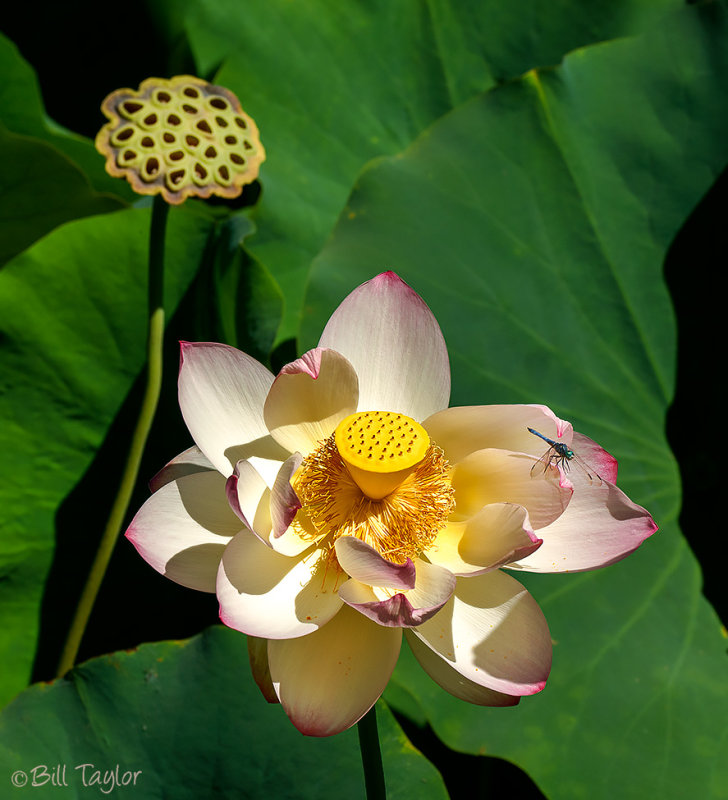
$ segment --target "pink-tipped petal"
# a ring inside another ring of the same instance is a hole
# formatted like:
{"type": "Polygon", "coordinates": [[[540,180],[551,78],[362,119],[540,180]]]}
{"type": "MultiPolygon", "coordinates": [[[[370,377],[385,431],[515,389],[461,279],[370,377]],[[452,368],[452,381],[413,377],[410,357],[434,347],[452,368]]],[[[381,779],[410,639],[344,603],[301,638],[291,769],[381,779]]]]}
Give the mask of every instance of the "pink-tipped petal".
{"type": "Polygon", "coordinates": [[[396,663],[401,645],[401,630],[377,625],[344,605],[337,615],[321,629],[304,637],[269,642],[268,652],[271,675],[275,689],[286,713],[296,728],[304,734],[318,737],[334,735],[354,725],[374,704],[384,690],[396,663]]]}
{"type": "Polygon", "coordinates": [[[420,610],[416,610],[401,591],[380,600],[371,587],[354,579],[350,579],[339,588],[339,595],[346,604],[377,624],[387,627],[404,628],[413,627],[422,623],[427,616],[420,610]]]}
{"type": "Polygon", "coordinates": [[[168,462],[149,482],[150,491],[155,492],[166,484],[183,476],[200,472],[216,470],[212,464],[196,446],[192,446],[168,462]]]}
{"type": "Polygon", "coordinates": [[[353,367],[341,354],[329,349],[317,348],[308,352],[301,358],[283,367],[270,389],[264,407],[264,419],[272,437],[289,452],[300,452],[305,456],[317,448],[323,440],[329,437],[340,421],[356,411],[358,399],[358,379],[353,367]]]}
{"type": "Polygon", "coordinates": [[[424,553],[430,561],[446,568],[455,575],[469,575],[483,573],[528,556],[540,546],[542,541],[532,531],[526,509],[521,506],[508,503],[498,503],[486,506],[469,520],[462,522],[449,522],[439,534],[433,545],[424,553]]]}
{"type": "Polygon", "coordinates": [[[457,520],[462,521],[476,515],[485,505],[506,502],[523,506],[527,510],[531,524],[536,531],[552,522],[561,515],[569,504],[572,492],[571,485],[542,475],[532,475],[531,468],[535,462],[533,457],[520,453],[494,449],[486,449],[472,453],[456,465],[453,473],[452,484],[455,490],[457,520]]]}
{"type": "Polygon", "coordinates": [[[416,584],[414,588],[405,592],[369,586],[353,578],[342,585],[338,592],[343,601],[380,625],[406,628],[418,626],[435,615],[450,598],[455,587],[455,577],[447,570],[419,559],[416,562],[416,584]]]}
{"type": "Polygon", "coordinates": [[[573,450],[588,468],[590,472],[596,473],[599,479],[616,485],[618,463],[614,457],[591,439],[580,433],[574,432],[571,443],[573,450]]]}
{"type": "Polygon", "coordinates": [[[500,570],[458,580],[453,597],[433,618],[412,630],[419,639],[467,679],[501,693],[516,696],[531,695],[543,689],[551,667],[552,647],[547,623],[537,603],[522,585],[500,570]]]}
{"type": "Polygon", "coordinates": [[[442,608],[445,604],[451,598],[456,585],[456,578],[450,571],[442,567],[419,558],[415,560],[416,572],[416,578],[415,587],[405,594],[415,613],[413,618],[422,621],[429,619],[442,608]]]}
{"type": "Polygon", "coordinates": [[[231,508],[245,526],[258,536],[263,542],[267,543],[271,529],[270,502],[270,491],[265,482],[249,461],[238,461],[231,476],[227,479],[225,487],[226,495],[231,508]]]}
{"type": "Polygon", "coordinates": [[[305,555],[293,558],[282,555],[269,548],[250,532],[244,530],[228,544],[223,555],[218,574],[217,593],[220,604],[220,617],[224,624],[248,634],[270,639],[286,638],[306,635],[326,624],[343,604],[336,592],[337,574],[335,569],[327,569],[327,552],[310,548],[305,555]]]}
{"type": "Polygon", "coordinates": [[[224,549],[241,528],[241,523],[230,509],[225,499],[225,479],[216,471],[205,471],[184,476],[164,485],[149,498],[135,516],[125,534],[139,553],[154,569],[174,581],[190,588],[208,592],[215,592],[217,573],[224,549]]]}
{"type": "Polygon", "coordinates": [[[403,413],[419,421],[448,406],[450,391],[450,370],[446,346],[437,321],[421,297],[393,272],[385,272],[360,286],[344,299],[327,323],[319,342],[319,347],[330,347],[345,356],[353,366],[359,378],[359,411],[382,410],[403,413]]]}
{"type": "Polygon", "coordinates": [[[445,660],[418,639],[416,635],[410,631],[404,631],[406,640],[420,665],[430,677],[444,689],[457,698],[476,705],[496,707],[507,707],[517,705],[520,701],[520,697],[506,694],[488,688],[466,678],[459,672],[451,667],[445,660]]]}
{"type": "MultiPolygon", "coordinates": [[[[287,528],[277,535],[270,537],[270,545],[276,552],[289,557],[297,556],[313,546],[317,546],[327,534],[318,530],[313,524],[305,509],[298,508],[295,513],[295,524],[289,524],[287,528]]],[[[288,507],[288,514],[294,510],[294,506],[288,507]]]]}
{"type": "Polygon", "coordinates": [[[289,455],[270,436],[265,424],[262,411],[264,402],[273,381],[273,375],[257,361],[239,350],[222,344],[182,342],[179,381],[179,402],[185,422],[197,445],[219,472],[228,477],[238,461],[250,459],[267,482],[272,483],[280,464],[289,455]]]}
{"type": "Polygon", "coordinates": [[[249,660],[253,677],[264,698],[271,704],[277,704],[279,701],[272,682],[270,674],[270,669],[268,661],[268,640],[251,636],[247,636],[247,640],[249,660]]]}
{"type": "Polygon", "coordinates": [[[556,417],[548,407],[540,405],[514,405],[473,406],[448,408],[428,418],[422,423],[434,442],[442,449],[451,464],[456,464],[475,451],[492,448],[528,453],[540,457],[548,448],[548,444],[528,431],[528,426],[553,439],[560,439],[569,445],[572,437],[572,425],[556,417]]]}
{"type": "Polygon", "coordinates": [[[298,556],[321,539],[322,534],[315,529],[305,512],[301,512],[301,503],[290,481],[302,462],[301,453],[295,453],[282,465],[273,485],[270,508],[273,527],[269,542],[274,550],[282,555],[292,557],[298,556]],[[296,525],[290,524],[296,519],[296,525]]]}
{"type": "Polygon", "coordinates": [[[574,494],[564,514],[551,524],[539,530],[538,534],[543,540],[542,546],[530,555],[508,567],[533,572],[575,572],[596,569],[619,561],[635,550],[658,528],[647,510],[632,502],[620,489],[605,481],[591,484],[581,472],[575,469],[569,474],[574,486],[574,494]]]}
{"type": "Polygon", "coordinates": [[[366,543],[354,537],[348,536],[341,536],[335,543],[336,555],[340,565],[347,574],[361,583],[401,591],[413,589],[415,585],[416,573],[414,562],[409,558],[402,564],[396,564],[383,558],[375,549],[366,543]]]}
{"type": "Polygon", "coordinates": [[[303,459],[299,452],[292,454],[282,465],[277,475],[271,492],[270,511],[272,522],[272,538],[276,539],[280,537],[286,532],[301,506],[301,502],[290,482],[292,477],[301,464],[303,459]]]}

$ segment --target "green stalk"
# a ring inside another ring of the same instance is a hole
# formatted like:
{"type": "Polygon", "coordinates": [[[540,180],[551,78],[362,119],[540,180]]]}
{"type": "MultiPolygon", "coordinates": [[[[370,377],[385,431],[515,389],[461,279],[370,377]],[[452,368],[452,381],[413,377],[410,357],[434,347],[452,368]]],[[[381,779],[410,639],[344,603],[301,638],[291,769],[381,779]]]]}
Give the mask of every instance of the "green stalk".
{"type": "Polygon", "coordinates": [[[357,724],[360,748],[365,779],[365,784],[367,800],[386,800],[386,792],[380,744],[378,735],[375,704],[369,711],[357,724]]]}
{"type": "Polygon", "coordinates": [[[64,675],[73,665],[95,601],[123,523],[136,482],[143,453],[160,395],[162,376],[164,317],[163,294],[165,232],[169,206],[158,194],[154,200],[150,234],[148,276],[148,330],[147,353],[147,381],[146,388],[122,478],[93,564],[74,616],[57,669],[57,677],[64,675]]]}

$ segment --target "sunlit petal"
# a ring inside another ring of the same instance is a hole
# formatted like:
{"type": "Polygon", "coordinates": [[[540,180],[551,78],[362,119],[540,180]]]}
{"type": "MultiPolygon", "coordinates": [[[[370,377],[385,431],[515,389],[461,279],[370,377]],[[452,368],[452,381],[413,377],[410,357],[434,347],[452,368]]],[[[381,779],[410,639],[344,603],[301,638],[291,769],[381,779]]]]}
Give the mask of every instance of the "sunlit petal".
{"type": "Polygon", "coordinates": [[[145,560],[155,569],[172,580],[190,588],[208,592],[215,592],[217,571],[225,548],[234,536],[241,530],[242,524],[225,501],[225,479],[216,471],[207,471],[186,475],[163,485],[145,503],[135,516],[126,532],[126,536],[145,560]]]}
{"type": "Polygon", "coordinates": [[[522,585],[500,570],[482,575],[458,579],[453,597],[436,616],[412,630],[421,641],[467,679],[496,691],[514,696],[531,695],[543,689],[550,670],[552,649],[547,623],[537,603],[522,585]]]}
{"type": "Polygon", "coordinates": [[[456,518],[463,521],[477,514],[485,505],[506,502],[523,506],[527,510],[530,521],[535,530],[551,523],[561,515],[569,504],[572,493],[571,486],[545,476],[532,477],[531,470],[535,460],[526,454],[495,449],[488,449],[474,452],[458,463],[454,470],[452,482],[456,493],[456,518]]]}
{"type": "Polygon", "coordinates": [[[189,448],[168,462],[149,482],[150,491],[155,492],[168,482],[190,474],[214,470],[215,468],[196,445],[189,448]]]}
{"type": "Polygon", "coordinates": [[[543,540],[541,547],[532,554],[508,566],[534,572],[573,572],[591,570],[609,565],[625,558],[658,529],[654,521],[644,508],[634,503],[618,488],[607,482],[589,483],[584,475],[574,469],[570,478],[575,486],[574,496],[564,514],[549,525],[539,530],[538,534],[543,540]]]}
{"type": "Polygon", "coordinates": [[[435,615],[450,598],[455,586],[455,576],[446,569],[418,559],[416,563],[416,575],[415,586],[409,591],[395,591],[377,586],[372,587],[355,579],[348,580],[339,590],[339,595],[346,603],[377,623],[381,625],[407,628],[418,626],[435,615]]]}
{"type": "Polygon", "coordinates": [[[352,364],[359,378],[359,411],[382,410],[403,413],[419,421],[447,406],[450,393],[450,370],[447,349],[437,321],[421,297],[393,272],[385,272],[360,286],[345,299],[330,318],[319,341],[319,347],[330,347],[345,356],[352,364]]]}
{"type": "Polygon", "coordinates": [[[301,556],[290,557],[279,554],[261,542],[256,536],[244,530],[231,541],[223,555],[217,578],[217,593],[220,604],[220,617],[225,624],[248,634],[270,639],[303,636],[326,624],[343,604],[336,591],[337,571],[326,569],[326,553],[312,548],[301,556]]]}
{"type": "Polygon", "coordinates": [[[257,361],[239,350],[222,344],[182,342],[179,381],[179,403],[187,426],[201,451],[224,476],[229,477],[237,461],[250,459],[266,480],[272,482],[280,464],[289,454],[270,437],[263,418],[263,406],[274,376],[257,361]],[[267,465],[272,460],[279,463],[267,465]]]}
{"type": "Polygon", "coordinates": [[[521,698],[499,692],[474,682],[465,677],[459,672],[450,666],[448,662],[426,645],[411,631],[404,631],[407,642],[420,665],[436,683],[455,697],[476,705],[500,707],[505,707],[517,705],[521,698]]]}
{"type": "Polygon", "coordinates": [[[510,563],[531,554],[541,545],[541,541],[531,529],[527,511],[521,506],[509,503],[497,503],[486,506],[468,520],[461,522],[450,522],[439,534],[433,546],[424,552],[431,561],[444,567],[457,575],[466,575],[482,573],[510,563]]]}
{"type": "Polygon", "coordinates": [[[475,451],[491,448],[527,453],[538,457],[547,449],[547,445],[528,431],[529,426],[552,438],[559,438],[570,444],[573,431],[571,424],[557,418],[548,407],[541,405],[522,405],[514,404],[455,407],[446,409],[424,420],[423,425],[437,445],[443,449],[449,461],[456,464],[475,451]]]}
{"type": "Polygon", "coordinates": [[[249,461],[239,461],[235,466],[233,473],[226,481],[225,490],[231,508],[239,519],[262,540],[267,542],[271,529],[270,502],[270,491],[265,482],[249,461]]]}
{"type": "Polygon", "coordinates": [[[348,575],[362,583],[387,588],[404,591],[414,588],[416,575],[415,563],[409,558],[401,564],[396,564],[384,558],[370,545],[349,535],[338,538],[335,545],[338,562],[348,575]]]}
{"type": "Polygon", "coordinates": [[[309,736],[328,736],[341,732],[354,724],[372,707],[383,691],[395,666],[401,646],[401,629],[379,626],[347,606],[343,606],[333,619],[316,632],[304,637],[269,642],[268,653],[272,681],[284,710],[298,730],[309,736]]]}
{"type": "Polygon", "coordinates": [[[270,388],[264,407],[264,417],[267,427],[274,439],[290,452],[299,452],[305,456],[331,434],[338,423],[356,410],[359,395],[357,375],[349,361],[338,353],[329,349],[317,348],[308,352],[301,358],[283,367],[270,388]]]}

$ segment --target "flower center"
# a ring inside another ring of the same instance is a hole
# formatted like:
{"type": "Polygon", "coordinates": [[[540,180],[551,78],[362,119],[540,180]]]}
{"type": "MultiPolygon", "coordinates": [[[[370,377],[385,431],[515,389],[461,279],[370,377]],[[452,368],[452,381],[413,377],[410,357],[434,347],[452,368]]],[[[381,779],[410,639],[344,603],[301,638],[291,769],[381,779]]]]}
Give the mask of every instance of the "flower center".
{"type": "Polygon", "coordinates": [[[440,448],[431,443],[426,431],[416,422],[405,415],[388,412],[364,412],[349,416],[338,425],[336,431],[316,450],[305,458],[294,479],[293,484],[302,506],[293,524],[302,538],[331,546],[339,536],[354,536],[368,543],[389,560],[402,563],[407,557],[414,557],[431,544],[454,507],[454,493],[450,479],[451,468],[440,448]]]}
{"type": "Polygon", "coordinates": [[[417,422],[403,415],[386,412],[364,412],[352,414],[339,423],[334,434],[336,446],[352,477],[365,495],[374,500],[379,500],[392,493],[423,459],[430,444],[428,433],[417,422]]]}

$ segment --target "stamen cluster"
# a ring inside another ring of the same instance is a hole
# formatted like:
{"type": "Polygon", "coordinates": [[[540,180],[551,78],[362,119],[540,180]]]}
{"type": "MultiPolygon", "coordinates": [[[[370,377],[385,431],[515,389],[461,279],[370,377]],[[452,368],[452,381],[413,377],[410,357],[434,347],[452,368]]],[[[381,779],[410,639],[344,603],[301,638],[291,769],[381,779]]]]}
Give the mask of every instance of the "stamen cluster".
{"type": "Polygon", "coordinates": [[[450,482],[450,466],[441,449],[431,443],[420,462],[393,492],[380,500],[373,500],[365,495],[351,476],[342,458],[332,434],[320,447],[305,458],[294,480],[294,486],[302,507],[292,525],[304,539],[317,540],[331,548],[339,536],[355,536],[373,547],[383,556],[396,564],[416,556],[432,544],[455,506],[454,490],[450,482]]]}

